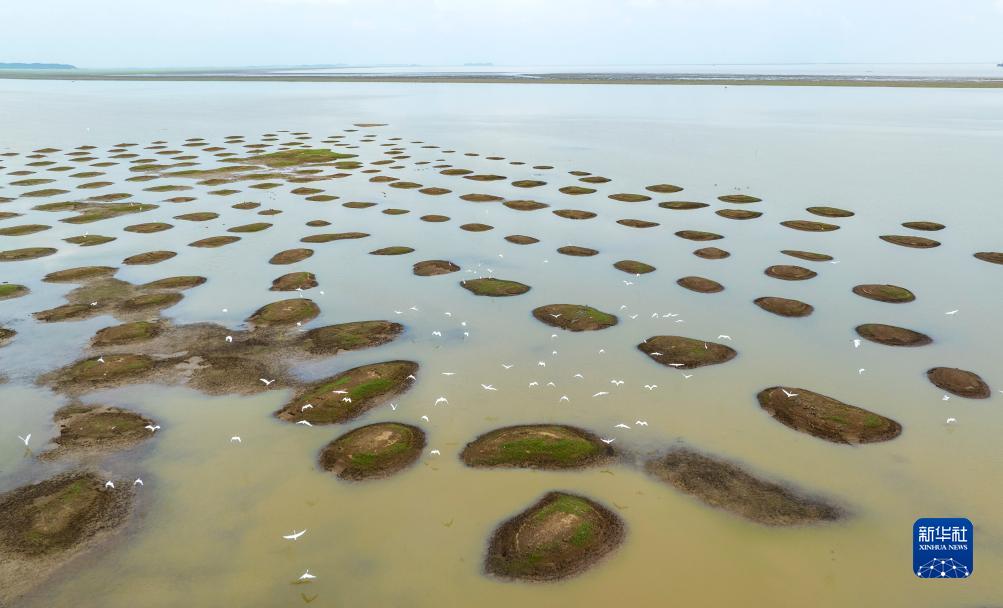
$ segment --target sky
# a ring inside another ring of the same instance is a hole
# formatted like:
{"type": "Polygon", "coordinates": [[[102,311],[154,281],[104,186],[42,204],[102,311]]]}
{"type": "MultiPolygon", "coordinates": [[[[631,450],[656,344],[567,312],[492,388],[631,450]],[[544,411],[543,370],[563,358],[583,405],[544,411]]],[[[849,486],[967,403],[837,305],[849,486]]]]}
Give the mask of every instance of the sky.
{"type": "Polygon", "coordinates": [[[455,65],[471,62],[492,62],[497,65],[617,65],[706,63],[922,62],[1003,62],[1003,0],[166,0],[150,2],[131,0],[0,0],[0,62],[59,62],[90,68],[341,64],[364,65],[391,64],[455,65]]]}

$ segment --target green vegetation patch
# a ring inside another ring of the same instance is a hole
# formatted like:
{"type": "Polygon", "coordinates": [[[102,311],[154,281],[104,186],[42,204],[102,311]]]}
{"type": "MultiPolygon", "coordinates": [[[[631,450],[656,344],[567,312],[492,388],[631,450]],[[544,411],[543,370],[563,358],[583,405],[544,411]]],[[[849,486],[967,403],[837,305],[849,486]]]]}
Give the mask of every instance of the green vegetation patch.
{"type": "Polygon", "coordinates": [[[47,230],[52,226],[36,224],[28,224],[26,225],[22,225],[4,228],[0,229],[0,236],[21,236],[28,235],[47,230]]]}
{"type": "Polygon", "coordinates": [[[275,414],[278,418],[291,422],[307,421],[313,424],[327,424],[347,422],[408,389],[413,383],[413,377],[418,369],[418,363],[399,360],[372,364],[353,368],[307,387],[275,414]]]}
{"type": "Polygon", "coordinates": [[[99,329],[92,339],[92,346],[97,347],[117,346],[150,340],[159,335],[163,332],[163,325],[157,322],[147,321],[138,321],[99,329]]]}
{"type": "Polygon", "coordinates": [[[312,300],[305,298],[294,298],[271,303],[262,307],[250,316],[248,320],[256,326],[269,326],[298,324],[307,322],[317,317],[320,313],[320,309],[312,300]]]}
{"type": "Polygon", "coordinates": [[[897,437],[901,432],[901,424],[865,409],[843,403],[830,397],[801,388],[776,386],[765,389],[757,395],[760,406],[779,422],[795,430],[835,443],[857,444],[886,441],[897,437]]]}
{"type": "Polygon", "coordinates": [[[321,355],[333,355],[343,351],[351,351],[374,347],[390,342],[403,332],[403,326],[397,323],[381,320],[362,321],[331,325],[310,330],[305,334],[304,339],[305,348],[312,354],[321,355]]]}
{"type": "Polygon", "coordinates": [[[461,287],[478,296],[499,297],[505,297],[521,295],[531,290],[530,286],[514,281],[499,279],[493,277],[468,280],[460,282],[461,287]]]}
{"type": "Polygon", "coordinates": [[[57,250],[53,248],[39,247],[32,248],[26,248],[0,251],[0,262],[21,261],[35,259],[55,254],[57,250]]]}
{"type": "Polygon", "coordinates": [[[53,272],[48,274],[43,277],[42,281],[55,283],[62,282],[83,282],[95,278],[112,276],[117,272],[117,268],[108,266],[87,266],[74,268],[53,272]]]}
{"type": "Polygon", "coordinates": [[[349,432],[337,438],[322,449],[319,458],[320,466],[325,470],[333,473],[342,479],[356,481],[388,477],[410,466],[419,458],[426,443],[424,432],[417,427],[404,424],[387,422],[368,425],[349,432]]]}
{"type": "Polygon", "coordinates": [[[889,303],[907,303],[915,300],[915,295],[907,289],[902,287],[888,284],[864,284],[856,286],[852,289],[853,293],[865,298],[877,301],[889,303]]]}
{"type": "Polygon", "coordinates": [[[480,436],[466,445],[460,456],[464,463],[473,467],[507,467],[553,469],[575,469],[598,465],[610,461],[615,451],[593,434],[578,428],[562,425],[519,425],[494,430],[480,436]]]}
{"type": "Polygon", "coordinates": [[[798,300],[778,297],[767,296],[758,298],[753,302],[758,306],[764,310],[785,317],[804,317],[810,315],[814,310],[814,306],[798,300]]]}
{"type": "Polygon", "coordinates": [[[736,357],[738,353],[728,346],[707,341],[678,336],[654,336],[637,345],[638,349],[660,364],[682,370],[692,369],[704,366],[724,363],[736,357]]]}
{"type": "Polygon", "coordinates": [[[650,273],[655,271],[657,267],[635,260],[622,260],[612,264],[615,268],[624,272],[637,275],[650,273]]]}
{"type": "Polygon", "coordinates": [[[227,159],[227,162],[261,165],[273,168],[282,168],[322,163],[330,163],[350,158],[354,158],[356,155],[335,152],[329,149],[294,149],[236,159],[227,159]]]}

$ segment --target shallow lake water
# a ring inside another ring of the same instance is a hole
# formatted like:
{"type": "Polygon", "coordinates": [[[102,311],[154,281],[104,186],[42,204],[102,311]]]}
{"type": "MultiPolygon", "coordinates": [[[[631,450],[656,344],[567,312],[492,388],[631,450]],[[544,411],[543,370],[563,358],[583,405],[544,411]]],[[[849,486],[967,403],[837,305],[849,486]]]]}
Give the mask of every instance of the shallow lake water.
{"type": "Polygon", "coordinates": [[[282,387],[250,397],[208,397],[186,387],[131,386],[87,394],[85,402],[121,405],[154,417],[163,427],[154,440],[133,451],[86,462],[113,477],[145,479],[134,518],[112,542],[63,568],[20,605],[31,607],[220,606],[557,606],[570,605],[981,606],[1003,598],[1003,448],[1003,352],[999,319],[1003,267],[974,259],[974,251],[1003,251],[998,164],[1003,155],[1003,92],[991,90],[461,84],[0,82],[0,152],[21,152],[0,161],[0,209],[25,215],[0,221],[0,227],[40,222],[53,228],[27,236],[0,236],[0,250],[51,245],[56,255],[0,265],[0,280],[30,286],[30,295],[0,302],[0,324],[19,333],[0,353],[0,492],[46,477],[73,462],[46,463],[27,453],[15,437],[31,431],[35,452],[56,432],[50,417],[66,398],[34,383],[38,375],[84,357],[93,332],[117,322],[107,315],[76,322],[39,324],[30,313],[60,305],[74,285],[42,283],[46,272],[94,264],[118,265],[129,255],[163,248],[179,255],[151,266],[121,266],[116,277],[135,283],[194,273],[210,279],[161,315],[179,324],[207,321],[238,328],[256,308],[289,295],[267,291],[273,278],[299,269],[315,273],[320,285],[308,293],[323,311],[309,326],[383,318],[407,327],[395,342],[293,367],[303,379],[321,378],[361,364],[399,358],[421,363],[414,388],[350,424],[304,428],[271,417],[293,394],[282,387]],[[119,141],[146,146],[157,139],[197,157],[199,168],[220,165],[210,153],[177,146],[196,136],[222,147],[226,135],[244,135],[247,144],[281,131],[309,133],[312,147],[338,134],[364,164],[386,158],[387,142],[407,149],[397,164],[371,167],[403,180],[452,189],[443,197],[390,188],[356,169],[343,179],[257,190],[237,181],[231,197],[179,178],[131,183],[128,162],[101,169],[112,186],[74,195],[79,179],[29,166],[71,195],[25,199],[10,172],[25,168],[32,150],[54,147],[53,161],[86,143],[101,161],[119,141]],[[560,583],[530,584],[501,581],[481,574],[486,542],[495,526],[554,488],[583,494],[612,507],[627,525],[625,544],[589,571],[560,583]],[[851,513],[840,523],[783,529],[762,526],[712,508],[651,479],[632,463],[679,443],[742,463],[752,471],[836,500],[851,513]],[[456,457],[466,442],[495,427],[532,422],[566,423],[593,430],[630,455],[623,464],[574,472],[470,469],[456,457]],[[896,419],[904,429],[895,441],[854,447],[829,443],[787,428],[759,409],[755,393],[774,384],[810,389],[896,419]],[[421,425],[429,446],[416,465],[387,480],[350,484],[317,467],[317,450],[348,429],[388,419],[421,425]],[[915,518],[965,516],[975,524],[975,574],[966,581],[926,582],[911,573],[911,532],[915,518]],[[655,363],[635,348],[650,335],[679,335],[719,342],[723,333],[740,355],[730,362],[682,373],[655,363]],[[122,191],[159,209],[80,226],[58,222],[66,214],[31,211],[33,205],[122,191]],[[542,325],[529,314],[534,307],[558,302],[585,303],[620,316],[620,325],[598,332],[569,333],[542,325]],[[944,399],[923,373],[935,365],[977,371],[994,390],[989,400],[944,399]],[[874,322],[904,326],[933,336],[933,345],[911,349],[853,343],[855,325],[874,322]],[[366,231],[368,238],[313,245],[316,255],[292,266],[270,266],[267,259],[312,232],[366,231]],[[458,281],[480,275],[522,281],[533,289],[517,298],[478,298],[460,288],[458,281]],[[909,234],[902,221],[943,222],[934,250],[911,249],[880,241],[879,234],[909,234]],[[860,283],[891,283],[912,289],[917,301],[899,306],[866,300],[849,291],[860,283]],[[760,310],[751,300],[768,295],[796,298],[815,305],[813,316],[788,320],[760,310]],[[259,220],[275,226],[218,249],[192,249],[187,243],[259,220]],[[528,213],[458,198],[467,192],[538,200],[552,207],[528,213]],[[632,204],[606,198],[662,182],[685,190],[632,204]],[[799,264],[819,272],[811,281],[783,282],[762,273],[772,264],[799,264]],[[413,262],[451,259],[462,272],[429,278],[412,275],[413,262]],[[674,282],[687,275],[707,276],[727,287],[718,294],[691,293],[674,282]],[[799,232],[778,224],[795,218],[839,223],[834,233],[799,232]],[[438,163],[508,178],[484,183],[439,174],[438,163]],[[611,267],[622,258],[652,263],[657,271],[635,278],[611,267]],[[88,232],[118,237],[103,246],[79,247],[60,240],[88,232]],[[780,254],[782,248],[824,252],[840,263],[805,262],[780,254]],[[126,225],[166,220],[176,227],[154,235],[123,232],[126,225]],[[804,211],[814,204],[851,209],[856,216],[831,220],[804,211]],[[721,233],[723,240],[700,244],[673,236],[686,228],[721,233]],[[712,213],[731,206],[761,211],[762,217],[738,222],[712,213]],[[341,198],[320,204],[289,192],[304,184],[341,198]],[[690,253],[709,244],[731,251],[731,258],[706,261],[690,253]],[[703,201],[711,206],[686,212],[657,207],[667,200],[703,201]],[[570,243],[600,250],[595,257],[568,257],[555,250],[570,243]],[[755,205],[726,205],[716,197],[737,192],[761,197],[755,205]],[[367,256],[367,252],[395,244],[415,248],[408,256],[367,256]],[[173,221],[173,216],[200,210],[221,214],[210,222],[173,221]],[[594,211],[595,219],[571,221],[550,212],[564,208],[594,211]],[[160,194],[142,190],[165,182],[192,185],[193,190],[160,194]],[[580,184],[575,169],[607,177],[610,183],[580,184]],[[503,240],[510,233],[536,236],[538,244],[519,246],[503,240]],[[588,184],[597,193],[571,197],[557,189],[588,184]],[[614,223],[625,217],[661,225],[639,230],[614,223]],[[546,187],[515,189],[517,179],[543,179],[546,187]],[[477,234],[458,229],[470,221],[495,229],[477,234]],[[306,568],[319,578],[307,585],[292,584],[306,568]],[[451,217],[444,224],[419,221],[428,212],[451,217]],[[242,200],[262,203],[257,211],[230,208],[242,200]],[[298,542],[281,539],[293,529],[308,531],[298,542]],[[366,209],[344,208],[348,200],[377,203],[366,209]],[[314,218],[332,222],[326,229],[304,226],[314,218]],[[188,203],[161,202],[176,195],[197,197],[188,203]],[[385,208],[410,209],[406,215],[383,215],[385,208]]]}

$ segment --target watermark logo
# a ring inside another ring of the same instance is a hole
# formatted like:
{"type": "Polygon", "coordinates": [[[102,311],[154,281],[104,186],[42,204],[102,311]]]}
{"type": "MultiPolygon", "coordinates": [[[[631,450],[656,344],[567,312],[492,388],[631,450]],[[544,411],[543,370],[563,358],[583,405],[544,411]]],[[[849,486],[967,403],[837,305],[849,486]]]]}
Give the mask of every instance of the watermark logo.
{"type": "Polygon", "coordinates": [[[920,578],[969,578],[973,570],[973,525],[967,518],[920,518],[913,525],[913,573],[920,578]]]}

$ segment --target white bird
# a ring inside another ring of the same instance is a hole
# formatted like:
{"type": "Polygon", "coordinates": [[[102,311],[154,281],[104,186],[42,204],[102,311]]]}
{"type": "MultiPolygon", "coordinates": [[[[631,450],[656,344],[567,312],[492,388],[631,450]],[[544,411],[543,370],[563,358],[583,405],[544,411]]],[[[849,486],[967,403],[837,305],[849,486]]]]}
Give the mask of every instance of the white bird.
{"type": "Polygon", "coordinates": [[[669,366],[676,367],[682,367],[685,365],[682,363],[669,363],[669,366]]]}
{"type": "Polygon", "coordinates": [[[403,314],[403,312],[398,310],[394,310],[393,312],[398,315],[403,314]]]}
{"type": "Polygon", "coordinates": [[[651,355],[649,356],[661,356],[664,354],[660,352],[653,352],[649,354],[651,355]]]}
{"type": "Polygon", "coordinates": [[[231,336],[226,336],[225,341],[228,343],[232,343],[233,341],[233,337],[231,336]]]}
{"type": "Polygon", "coordinates": [[[390,403],[390,406],[393,411],[396,411],[397,407],[397,404],[393,403],[390,403]]]}
{"type": "Polygon", "coordinates": [[[317,578],[316,576],[311,574],[308,568],[299,578],[299,580],[312,580],[317,578]]]}
{"type": "Polygon", "coordinates": [[[602,396],[609,395],[609,392],[605,391],[601,391],[594,394],[593,397],[597,397],[602,396]]]}
{"type": "Polygon", "coordinates": [[[137,485],[144,486],[146,486],[141,478],[137,478],[133,483],[133,486],[137,485]]]}
{"type": "Polygon", "coordinates": [[[600,348],[598,352],[600,354],[606,353],[604,348],[600,348]]]}
{"type": "Polygon", "coordinates": [[[684,379],[688,379],[692,377],[694,375],[692,374],[683,374],[684,379]]]}
{"type": "Polygon", "coordinates": [[[295,423],[299,425],[309,426],[313,426],[309,421],[305,420],[301,420],[295,423]]]}
{"type": "Polygon", "coordinates": [[[854,339],[853,342],[854,348],[859,348],[862,342],[860,339],[854,339]]]}
{"type": "Polygon", "coordinates": [[[512,368],[514,366],[511,364],[502,364],[502,367],[507,370],[512,368]]]}
{"type": "Polygon", "coordinates": [[[828,263],[833,264],[837,264],[841,262],[838,260],[833,260],[828,263]]]}
{"type": "Polygon", "coordinates": [[[301,411],[304,411],[308,409],[312,409],[314,408],[313,404],[307,403],[309,404],[306,404],[301,407],[301,411]]]}
{"type": "Polygon", "coordinates": [[[266,387],[273,383],[274,383],[275,380],[268,380],[263,378],[259,378],[260,381],[265,384],[266,387]]]}
{"type": "Polygon", "coordinates": [[[233,436],[229,439],[231,443],[242,443],[241,437],[237,436],[233,436]]]}
{"type": "Polygon", "coordinates": [[[288,540],[294,541],[297,540],[304,535],[307,530],[305,529],[298,532],[294,530],[291,534],[282,536],[282,538],[288,540]]]}
{"type": "Polygon", "coordinates": [[[550,313],[550,316],[554,317],[552,318],[557,318],[561,317],[563,313],[558,314],[550,313]]]}
{"type": "Polygon", "coordinates": [[[456,372],[442,372],[441,375],[447,376],[451,376],[456,374],[456,372]]]}
{"type": "Polygon", "coordinates": [[[781,388],[782,392],[789,398],[792,398],[798,396],[798,394],[793,393],[786,390],[787,389],[781,388]]]}
{"type": "Polygon", "coordinates": [[[537,381],[531,381],[528,386],[531,387],[539,386],[539,382],[537,381]]]}
{"type": "Polygon", "coordinates": [[[432,335],[440,337],[442,336],[442,332],[437,330],[433,331],[432,330],[432,335]]]}
{"type": "Polygon", "coordinates": [[[484,390],[493,391],[497,391],[497,390],[493,385],[487,384],[489,385],[482,384],[481,385],[484,390]]]}
{"type": "Polygon", "coordinates": [[[636,420],[635,423],[635,425],[640,426],[648,426],[648,422],[646,421],[640,420],[636,420]]]}
{"type": "Polygon", "coordinates": [[[609,383],[613,384],[618,387],[622,386],[625,382],[622,380],[611,379],[609,383]]]}
{"type": "Polygon", "coordinates": [[[942,396],[942,401],[948,401],[950,398],[950,396],[946,394],[942,396]]]}
{"type": "Polygon", "coordinates": [[[417,306],[414,306],[410,307],[410,310],[414,311],[418,311],[419,309],[418,310],[417,306]]]}
{"type": "Polygon", "coordinates": [[[407,380],[416,381],[416,377],[412,374],[406,377],[407,380]]]}
{"type": "Polygon", "coordinates": [[[614,442],[615,440],[615,438],[611,438],[607,439],[605,438],[601,438],[601,441],[606,444],[608,445],[614,442]]]}
{"type": "Polygon", "coordinates": [[[538,366],[544,367],[546,366],[546,362],[542,361],[538,361],[538,366]]]}
{"type": "Polygon", "coordinates": [[[344,390],[331,390],[332,394],[341,394],[343,395],[348,394],[348,391],[344,390]]]}
{"type": "Polygon", "coordinates": [[[618,423],[618,424],[613,427],[616,428],[620,428],[628,429],[632,428],[623,423],[618,423]]]}
{"type": "Polygon", "coordinates": [[[644,385],[644,388],[650,391],[655,389],[656,387],[657,389],[657,385],[644,385]]]}
{"type": "Polygon", "coordinates": [[[31,438],[31,433],[30,433],[25,437],[21,437],[19,434],[18,437],[24,444],[27,447],[31,438]]]}
{"type": "Polygon", "coordinates": [[[226,313],[228,312],[228,309],[226,308],[224,308],[220,310],[223,312],[226,313]]]}
{"type": "Polygon", "coordinates": [[[953,424],[957,422],[957,419],[953,417],[949,417],[946,421],[946,424],[953,424]]]}
{"type": "Polygon", "coordinates": [[[549,381],[547,384],[548,387],[556,387],[556,385],[553,381],[549,381]]]}
{"type": "Polygon", "coordinates": [[[732,339],[729,335],[725,335],[721,334],[723,335],[719,335],[717,339],[719,339],[732,340],[732,339]]]}
{"type": "Polygon", "coordinates": [[[154,433],[162,427],[159,425],[151,425],[147,424],[144,428],[154,433]]]}
{"type": "Polygon", "coordinates": [[[637,318],[640,315],[636,313],[628,316],[633,320],[637,318]]]}
{"type": "Polygon", "coordinates": [[[866,369],[865,368],[861,368],[859,369],[858,370],[858,375],[860,375],[866,371],[866,369]]]}
{"type": "Polygon", "coordinates": [[[431,456],[432,455],[441,455],[439,450],[438,449],[434,449],[430,451],[431,456]]]}
{"type": "Polygon", "coordinates": [[[442,396],[439,396],[435,401],[433,406],[437,406],[441,404],[445,404],[448,405],[448,399],[442,396]]]}
{"type": "Polygon", "coordinates": [[[559,402],[570,401],[570,400],[566,395],[562,395],[560,399],[559,398],[559,402]]]}
{"type": "Polygon", "coordinates": [[[106,481],[106,483],[104,485],[105,488],[115,489],[114,483],[113,482],[109,480],[110,481],[106,481]]]}
{"type": "Polygon", "coordinates": [[[580,373],[575,373],[573,377],[575,378],[584,379],[584,376],[580,373]]]}
{"type": "Polygon", "coordinates": [[[429,422],[429,419],[427,415],[422,415],[420,419],[426,421],[424,422],[429,422]]]}
{"type": "Polygon", "coordinates": [[[957,309],[951,311],[945,312],[945,315],[953,315],[959,312],[959,310],[957,309]]]}

